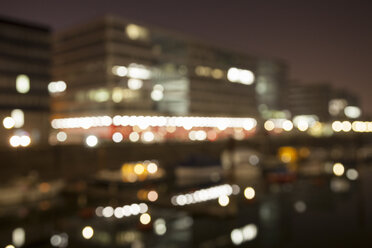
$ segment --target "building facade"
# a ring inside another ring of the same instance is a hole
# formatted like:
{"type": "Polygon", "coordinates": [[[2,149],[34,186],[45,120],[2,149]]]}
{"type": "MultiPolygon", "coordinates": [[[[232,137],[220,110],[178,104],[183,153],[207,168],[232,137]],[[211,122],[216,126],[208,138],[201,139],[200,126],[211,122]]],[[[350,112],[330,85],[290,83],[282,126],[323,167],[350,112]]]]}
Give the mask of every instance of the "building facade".
{"type": "Polygon", "coordinates": [[[0,19],[0,117],[2,122],[0,134],[1,136],[1,146],[10,146],[19,147],[47,143],[49,128],[48,122],[49,118],[49,97],[47,87],[50,80],[50,32],[48,28],[42,26],[6,19],[0,19]]]}
{"type": "Polygon", "coordinates": [[[177,115],[210,115],[257,116],[257,107],[253,83],[255,82],[254,74],[257,64],[255,58],[213,47],[194,40],[161,30],[143,27],[118,18],[109,16],[97,21],[59,33],[55,35],[54,60],[53,76],[55,81],[62,80],[68,84],[68,89],[65,93],[55,97],[52,106],[54,113],[74,114],[80,112],[111,112],[158,113],[177,115]],[[230,71],[231,76],[236,78],[233,83],[228,78],[228,73],[231,68],[237,69],[230,71]],[[240,75],[245,78],[242,84],[239,79],[240,75]]]}
{"type": "Polygon", "coordinates": [[[186,116],[227,117],[235,118],[248,117],[259,118],[257,102],[269,103],[270,107],[279,105],[279,99],[275,94],[284,79],[284,68],[277,62],[268,60],[264,62],[255,57],[215,46],[189,37],[156,28],[136,24],[117,17],[107,16],[98,20],[57,33],[54,37],[53,70],[53,82],[66,82],[67,89],[62,92],[52,92],[52,119],[89,116],[186,116]],[[259,100],[256,95],[257,74],[261,84],[265,84],[268,93],[261,90],[259,100]],[[265,98],[264,94],[272,94],[265,98]]]}

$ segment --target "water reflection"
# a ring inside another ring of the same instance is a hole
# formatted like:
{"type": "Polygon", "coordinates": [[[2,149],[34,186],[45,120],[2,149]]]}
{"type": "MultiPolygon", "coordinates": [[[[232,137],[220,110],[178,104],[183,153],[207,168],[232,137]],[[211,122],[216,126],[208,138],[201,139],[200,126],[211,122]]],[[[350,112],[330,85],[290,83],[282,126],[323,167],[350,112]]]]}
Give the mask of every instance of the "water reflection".
{"type": "Polygon", "coordinates": [[[0,207],[0,240],[4,247],[184,247],[232,247],[236,246],[269,247],[354,247],[366,243],[372,230],[371,202],[369,198],[371,187],[372,170],[367,163],[358,163],[350,160],[345,162],[330,160],[322,155],[322,159],[316,159],[310,150],[302,148],[298,151],[287,147],[278,151],[278,161],[262,154],[249,152],[240,156],[235,154],[235,160],[222,166],[208,160],[205,167],[195,166],[173,171],[163,167],[158,161],[127,163],[119,170],[101,172],[86,180],[64,182],[60,181],[40,182],[34,174],[1,188],[0,207]],[[218,165],[218,178],[210,175],[218,165]],[[181,183],[176,181],[183,175],[189,178],[181,183]],[[128,174],[136,175],[136,180],[129,180],[128,174]],[[194,180],[190,175],[202,171],[194,180]]]}

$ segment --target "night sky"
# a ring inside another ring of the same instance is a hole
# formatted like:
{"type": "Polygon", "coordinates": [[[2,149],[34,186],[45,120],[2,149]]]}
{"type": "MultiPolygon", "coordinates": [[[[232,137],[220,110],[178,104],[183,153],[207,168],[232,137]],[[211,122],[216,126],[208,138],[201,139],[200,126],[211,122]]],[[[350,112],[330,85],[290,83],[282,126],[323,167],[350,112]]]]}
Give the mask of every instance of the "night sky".
{"type": "Polygon", "coordinates": [[[193,35],[216,44],[237,49],[249,54],[281,58],[287,61],[290,66],[290,78],[306,83],[321,82],[329,82],[338,87],[342,87],[360,96],[365,111],[372,113],[368,106],[372,106],[372,85],[370,81],[372,74],[372,1],[342,0],[327,1],[323,0],[302,1],[296,0],[259,0],[255,1],[243,0],[202,0],[194,1],[166,0],[162,1],[142,0],[127,1],[123,0],[86,0],[82,1],[62,0],[0,0],[0,15],[26,20],[48,25],[57,30],[106,14],[115,14],[131,20],[180,31],[187,34],[193,35]]]}

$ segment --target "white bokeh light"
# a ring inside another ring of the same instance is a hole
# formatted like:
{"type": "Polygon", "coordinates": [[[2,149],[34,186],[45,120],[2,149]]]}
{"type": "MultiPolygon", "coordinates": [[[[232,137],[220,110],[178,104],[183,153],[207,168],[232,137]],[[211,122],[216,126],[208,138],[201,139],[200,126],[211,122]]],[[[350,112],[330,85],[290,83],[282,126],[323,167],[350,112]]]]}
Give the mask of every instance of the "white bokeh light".
{"type": "Polygon", "coordinates": [[[120,143],[123,139],[123,135],[119,132],[115,132],[112,136],[112,140],[116,143],[120,143]]]}
{"type": "Polygon", "coordinates": [[[85,141],[87,146],[91,147],[95,147],[98,143],[98,138],[94,135],[89,135],[86,139],[85,141]]]}
{"type": "Polygon", "coordinates": [[[82,235],[84,239],[91,239],[93,237],[94,233],[94,231],[92,227],[88,226],[87,226],[85,227],[84,227],[82,231],[82,235]]]}

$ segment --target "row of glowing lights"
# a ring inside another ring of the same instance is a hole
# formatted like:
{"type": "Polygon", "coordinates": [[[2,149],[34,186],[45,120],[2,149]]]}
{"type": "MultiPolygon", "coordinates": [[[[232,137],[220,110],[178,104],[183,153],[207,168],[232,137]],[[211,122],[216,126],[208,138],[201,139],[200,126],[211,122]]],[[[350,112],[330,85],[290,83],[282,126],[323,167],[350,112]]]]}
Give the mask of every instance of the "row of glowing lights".
{"type": "MultiPolygon", "coordinates": [[[[94,235],[94,229],[90,226],[85,226],[82,230],[82,235],[84,239],[91,239],[94,235]]],[[[141,214],[139,219],[142,225],[147,225],[151,222],[151,218],[150,214],[146,213],[142,213],[144,214],[141,214]]]]}
{"type": "MultiPolygon", "coordinates": [[[[24,94],[28,93],[30,90],[30,80],[28,76],[23,74],[19,75],[18,75],[16,79],[16,89],[19,93],[24,94]]],[[[63,81],[57,81],[53,82],[50,82],[48,85],[48,90],[51,94],[60,93],[65,91],[67,87],[67,84],[63,81]]]]}
{"type": "Polygon", "coordinates": [[[48,91],[52,94],[61,93],[65,91],[66,91],[67,87],[67,84],[63,81],[53,81],[48,84],[48,91]]]}
{"type": "MultiPolygon", "coordinates": [[[[154,133],[150,131],[147,131],[142,134],[142,138],[139,133],[135,132],[131,132],[129,135],[129,140],[132,142],[136,142],[140,140],[140,138],[143,142],[148,143],[154,141],[155,137],[154,133]]],[[[189,132],[189,139],[195,141],[195,140],[202,141],[207,139],[207,133],[203,130],[197,130],[199,131],[194,130],[194,131],[189,132]]],[[[98,143],[98,138],[94,135],[89,135],[85,140],[86,144],[90,147],[95,147],[98,143]]],[[[346,121],[341,124],[343,128],[332,126],[334,131],[338,132],[342,130],[346,132],[351,130],[351,123],[346,121]]],[[[366,124],[363,124],[363,122],[356,122],[358,123],[362,123],[362,128],[357,124],[353,130],[357,132],[370,132],[370,128],[367,129],[366,124]]],[[[285,120],[282,125],[282,129],[286,131],[291,131],[293,128],[293,124],[290,120],[285,120]]],[[[123,139],[123,135],[119,132],[115,132],[112,136],[112,140],[116,143],[120,143],[123,139]]],[[[67,134],[62,131],[57,133],[57,141],[64,142],[67,138],[67,134]]],[[[266,121],[264,126],[266,130],[270,131],[274,130],[275,126],[273,122],[269,120],[270,121],[266,121]]],[[[308,128],[308,124],[300,124],[296,127],[301,131],[306,131],[308,128]]]]}
{"type": "MultiPolygon", "coordinates": [[[[228,69],[227,74],[227,79],[231,82],[236,83],[240,83],[248,85],[252,84],[254,82],[255,78],[254,74],[249,70],[232,67],[232,68],[228,69]]],[[[216,79],[220,79],[224,77],[224,72],[220,69],[216,69],[218,68],[212,69],[211,67],[205,66],[197,66],[195,69],[195,73],[200,76],[204,76],[207,77],[211,76],[216,79]]]]}
{"type": "MultiPolygon", "coordinates": [[[[133,142],[137,142],[141,139],[142,142],[146,143],[150,143],[154,141],[156,137],[154,133],[150,131],[146,131],[141,134],[141,135],[137,132],[131,132],[129,135],[129,141],[133,142]]],[[[199,131],[190,131],[188,135],[189,139],[193,141],[203,141],[207,139],[208,135],[206,131],[202,130],[197,130],[199,131]]],[[[98,137],[94,135],[90,135],[85,138],[85,144],[90,147],[94,147],[98,145],[99,141],[98,137]]],[[[113,142],[118,143],[123,142],[124,138],[123,134],[119,132],[115,132],[114,134],[113,132],[112,138],[113,142]]],[[[59,142],[65,142],[67,139],[67,133],[62,131],[61,131],[57,133],[56,137],[59,142]]]]}
{"type": "MultiPolygon", "coordinates": [[[[136,132],[131,132],[129,135],[129,140],[132,142],[138,142],[141,138],[142,142],[147,143],[153,142],[155,138],[154,132],[148,131],[143,133],[140,137],[140,134],[136,132]]],[[[90,135],[85,138],[85,144],[89,147],[94,147],[98,145],[99,141],[98,137],[94,135],[90,135]]],[[[118,132],[115,132],[112,137],[112,140],[116,143],[120,143],[124,138],[122,134],[118,132]]],[[[61,142],[63,142],[67,140],[67,134],[64,132],[61,132],[57,133],[57,140],[61,142]]]]}
{"type": "MultiPolygon", "coordinates": [[[[331,126],[332,126],[332,130],[335,132],[342,132],[340,131],[347,132],[353,131],[356,132],[372,132],[372,122],[354,121],[355,122],[345,121],[334,121],[331,126]]],[[[283,119],[272,119],[265,121],[264,126],[264,127],[267,131],[271,131],[275,129],[276,128],[280,128],[286,131],[291,131],[294,127],[295,126],[293,122],[289,120],[283,119]]],[[[303,132],[308,130],[312,125],[312,124],[307,121],[303,120],[296,122],[296,126],[298,130],[303,132]]],[[[316,123],[318,122],[313,122],[313,125],[316,123]]]]}
{"type": "MultiPolygon", "coordinates": [[[[18,109],[14,109],[11,113],[11,116],[8,116],[3,119],[3,125],[5,129],[20,128],[24,125],[24,114],[22,110],[18,109]]],[[[14,135],[9,138],[9,144],[13,147],[26,147],[30,145],[31,143],[31,139],[29,135],[23,134],[19,135],[14,135]]]]}
{"type": "Polygon", "coordinates": [[[114,66],[112,69],[112,73],[117,76],[122,77],[128,77],[138,79],[146,80],[151,78],[151,71],[145,67],[145,66],[133,63],[128,66],[129,67],[123,66],[114,66]]]}
{"type": "MultiPolygon", "coordinates": [[[[113,74],[122,77],[128,77],[138,79],[142,79],[146,80],[151,78],[151,71],[142,65],[132,63],[128,67],[122,66],[114,66],[112,69],[113,74]]],[[[249,85],[253,83],[255,79],[254,74],[249,70],[232,67],[227,72],[227,77],[230,82],[239,83],[249,85]]],[[[219,69],[210,69],[212,68],[199,66],[195,70],[198,75],[203,75],[208,77],[210,73],[214,78],[222,78],[223,74],[223,71],[219,69]]]]}
{"type": "MultiPolygon", "coordinates": [[[[239,194],[240,190],[239,185],[231,185],[225,184],[195,191],[189,193],[176,195],[171,198],[171,203],[176,206],[182,206],[218,199],[218,204],[224,207],[229,204],[229,196],[233,194],[235,195],[239,194]]],[[[359,175],[358,171],[354,168],[350,168],[346,170],[344,165],[341,163],[336,163],[332,166],[332,170],[335,176],[341,177],[345,174],[348,179],[354,181],[358,179],[359,175]]],[[[254,187],[246,187],[244,191],[244,196],[246,199],[251,200],[255,197],[256,193],[254,187]]]]}
{"type": "Polygon", "coordinates": [[[142,163],[137,163],[134,167],[134,169],[133,169],[136,174],[139,175],[143,174],[145,171],[150,172],[148,173],[153,174],[157,172],[158,170],[158,165],[156,163],[152,162],[144,162],[142,163]]]}
{"type": "MultiPolygon", "coordinates": [[[[341,177],[342,176],[345,174],[345,166],[341,163],[335,163],[332,168],[332,170],[335,176],[341,177]]],[[[350,180],[354,181],[358,179],[359,175],[358,171],[357,170],[353,168],[350,168],[346,170],[346,177],[350,180]]]]}
{"type": "Polygon", "coordinates": [[[195,127],[205,127],[218,128],[221,130],[228,128],[243,128],[247,130],[251,130],[257,125],[257,121],[253,118],[238,118],[216,117],[175,117],[153,116],[120,116],[118,115],[112,118],[108,116],[84,117],[66,118],[56,119],[52,120],[51,125],[54,129],[58,129],[79,128],[88,129],[92,127],[107,127],[112,125],[119,126],[137,126],[142,129],[145,129],[150,126],[153,127],[184,127],[187,131],[195,127]]]}
{"type": "Polygon", "coordinates": [[[133,216],[146,213],[148,211],[148,207],[146,203],[138,203],[140,204],[136,204],[126,205],[122,207],[118,207],[114,208],[110,206],[103,207],[101,206],[96,208],[95,212],[98,217],[102,217],[109,218],[113,217],[113,216],[118,219],[125,217],[133,216]]]}
{"type": "MultiPolygon", "coordinates": [[[[233,229],[230,235],[232,243],[236,245],[239,245],[244,242],[250,241],[256,238],[258,231],[258,227],[254,224],[249,224],[241,228],[233,229]]],[[[13,248],[22,246],[25,242],[25,232],[23,228],[18,228],[13,231],[13,244],[8,245],[4,248],[13,248]]],[[[68,235],[65,233],[51,235],[50,244],[54,247],[67,247],[68,243],[68,235]]],[[[165,220],[161,218],[155,220],[153,224],[154,228],[154,232],[158,235],[163,235],[166,233],[167,229],[165,220]]],[[[81,229],[81,234],[84,239],[89,240],[93,238],[95,232],[92,226],[86,226],[81,229]]],[[[141,224],[146,225],[150,224],[151,220],[151,215],[147,213],[142,213],[139,219],[141,224]]]]}
{"type": "Polygon", "coordinates": [[[15,109],[11,111],[11,115],[10,116],[6,116],[3,120],[3,125],[5,129],[20,128],[24,125],[24,113],[22,110],[18,109],[15,109]]]}
{"type": "MultiPolygon", "coordinates": [[[[135,64],[131,63],[128,67],[122,66],[114,66],[112,69],[113,74],[118,76],[121,77],[125,77],[125,76],[129,77],[128,82],[128,88],[132,90],[137,90],[141,89],[143,85],[143,81],[141,80],[146,80],[151,78],[151,71],[144,66],[142,65],[135,64]]],[[[160,101],[163,99],[164,95],[164,88],[161,84],[155,84],[151,93],[151,99],[155,101],[160,101]]]]}
{"type": "Polygon", "coordinates": [[[20,135],[22,136],[16,135],[12,135],[9,140],[9,144],[13,147],[28,147],[31,143],[31,138],[27,135],[20,135]]]}
{"type": "MultiPolygon", "coordinates": [[[[264,127],[267,131],[271,131],[278,127],[281,128],[286,131],[290,131],[292,130],[294,126],[292,122],[293,121],[282,119],[284,120],[280,119],[277,120],[282,120],[279,124],[275,122],[277,121],[275,120],[271,119],[266,121],[265,120],[264,127]]],[[[303,130],[304,128],[302,125],[297,127],[300,129],[298,130],[303,130]]],[[[306,126],[306,128],[305,131],[307,128],[306,126]]],[[[307,125],[307,122],[306,123],[307,125]]]]}
{"type": "Polygon", "coordinates": [[[335,121],[332,123],[332,127],[333,131],[338,132],[348,132],[352,131],[357,132],[372,132],[372,122],[354,121],[355,122],[345,121],[335,121]]]}
{"type": "MultiPolygon", "coordinates": [[[[182,206],[194,204],[212,200],[218,199],[219,205],[224,207],[228,205],[230,201],[229,196],[239,194],[241,188],[237,185],[233,185],[226,184],[220,185],[204,189],[194,191],[189,193],[176,195],[172,196],[171,203],[175,206],[182,206]]],[[[255,191],[253,187],[247,187],[244,191],[244,195],[246,199],[250,200],[255,197],[255,191]]]]}
{"type": "MultiPolygon", "coordinates": [[[[258,233],[258,229],[256,225],[254,224],[249,224],[241,228],[239,228],[233,229],[230,235],[232,241],[234,245],[239,245],[243,243],[243,242],[247,242],[252,240],[255,239],[258,233]]],[[[159,219],[154,222],[155,231],[158,235],[162,235],[165,234],[166,230],[165,222],[163,219],[159,219]]],[[[84,239],[91,239],[94,235],[94,229],[90,226],[85,226],[82,230],[82,235],[84,239]]],[[[151,221],[151,217],[148,213],[141,215],[140,220],[141,223],[145,225],[149,224],[151,221]]]]}

